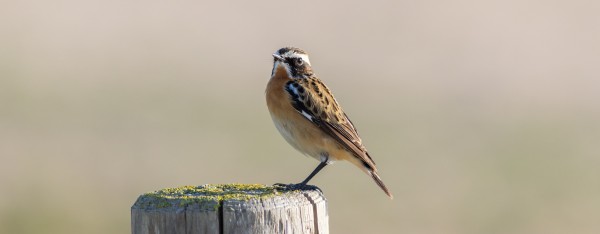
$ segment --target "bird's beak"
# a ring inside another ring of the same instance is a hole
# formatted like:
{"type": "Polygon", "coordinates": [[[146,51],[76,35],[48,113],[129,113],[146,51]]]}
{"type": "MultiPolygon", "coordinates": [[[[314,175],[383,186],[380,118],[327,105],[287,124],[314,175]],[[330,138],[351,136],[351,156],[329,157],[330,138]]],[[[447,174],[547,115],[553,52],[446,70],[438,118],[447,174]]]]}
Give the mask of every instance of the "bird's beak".
{"type": "Polygon", "coordinates": [[[272,56],[277,60],[279,61],[283,61],[284,60],[282,56],[281,58],[281,56],[277,54],[273,54],[272,56]]]}

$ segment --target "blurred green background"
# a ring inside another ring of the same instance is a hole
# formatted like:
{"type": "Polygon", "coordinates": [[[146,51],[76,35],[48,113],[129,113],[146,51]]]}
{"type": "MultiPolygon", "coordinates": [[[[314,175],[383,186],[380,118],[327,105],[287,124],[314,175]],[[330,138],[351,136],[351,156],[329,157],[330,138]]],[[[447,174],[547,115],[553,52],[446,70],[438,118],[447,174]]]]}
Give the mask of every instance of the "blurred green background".
{"type": "Polygon", "coordinates": [[[254,183],[299,182],[319,163],[296,152],[281,138],[273,126],[264,101],[264,89],[271,73],[272,53],[280,47],[292,45],[309,51],[315,72],[328,84],[359,130],[396,200],[390,201],[366,175],[344,161],[327,168],[312,181],[323,189],[329,201],[331,233],[600,233],[600,42],[600,1],[543,1],[539,0],[445,1],[249,1],[227,2],[182,1],[57,1],[5,1],[0,4],[0,233],[129,233],[130,207],[139,194],[167,187],[213,183],[254,183]]]}

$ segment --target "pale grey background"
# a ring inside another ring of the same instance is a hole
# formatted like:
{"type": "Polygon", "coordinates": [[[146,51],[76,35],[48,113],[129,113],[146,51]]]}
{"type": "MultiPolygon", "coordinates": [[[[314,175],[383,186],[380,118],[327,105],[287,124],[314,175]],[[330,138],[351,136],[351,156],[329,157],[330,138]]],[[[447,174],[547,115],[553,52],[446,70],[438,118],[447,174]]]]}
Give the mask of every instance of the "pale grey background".
{"type": "Polygon", "coordinates": [[[129,233],[129,207],[140,193],[167,187],[211,183],[255,183],[296,182],[304,178],[318,162],[300,155],[285,143],[273,127],[265,105],[264,90],[272,67],[272,51],[291,44],[308,50],[316,73],[328,84],[358,128],[396,200],[390,201],[365,174],[346,162],[328,167],[312,181],[324,190],[329,200],[331,233],[598,233],[600,229],[600,145],[600,81],[598,69],[600,62],[600,1],[567,1],[335,1],[248,1],[226,2],[190,1],[3,1],[0,6],[0,233],[129,233]]]}

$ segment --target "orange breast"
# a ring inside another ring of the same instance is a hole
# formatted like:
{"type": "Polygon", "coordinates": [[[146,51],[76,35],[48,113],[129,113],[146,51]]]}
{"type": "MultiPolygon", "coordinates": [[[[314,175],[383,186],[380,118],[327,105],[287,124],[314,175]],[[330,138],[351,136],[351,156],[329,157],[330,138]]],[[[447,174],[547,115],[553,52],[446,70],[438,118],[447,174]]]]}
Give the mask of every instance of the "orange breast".
{"type": "Polygon", "coordinates": [[[330,160],[347,160],[352,161],[354,157],[332,138],[321,130],[315,125],[296,111],[292,105],[288,94],[284,88],[286,83],[291,80],[282,66],[279,66],[267,85],[266,94],[267,105],[274,123],[278,130],[288,143],[299,151],[316,159],[321,161],[321,154],[326,153],[330,156],[330,160]]]}

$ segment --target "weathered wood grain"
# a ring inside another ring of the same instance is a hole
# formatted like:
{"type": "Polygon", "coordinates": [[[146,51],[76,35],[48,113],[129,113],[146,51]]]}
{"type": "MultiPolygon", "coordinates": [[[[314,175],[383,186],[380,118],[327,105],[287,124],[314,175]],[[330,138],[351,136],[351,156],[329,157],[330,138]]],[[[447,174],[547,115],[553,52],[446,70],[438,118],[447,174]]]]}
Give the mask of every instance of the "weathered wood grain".
{"type": "Polygon", "coordinates": [[[131,209],[131,217],[132,233],[137,234],[164,233],[322,233],[328,233],[328,216],[326,199],[319,190],[289,191],[282,192],[275,190],[271,187],[262,185],[248,185],[230,184],[228,185],[207,185],[194,187],[190,186],[161,190],[140,196],[131,209]]]}

